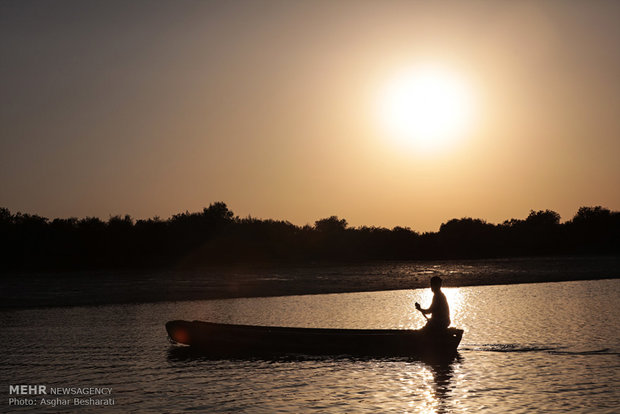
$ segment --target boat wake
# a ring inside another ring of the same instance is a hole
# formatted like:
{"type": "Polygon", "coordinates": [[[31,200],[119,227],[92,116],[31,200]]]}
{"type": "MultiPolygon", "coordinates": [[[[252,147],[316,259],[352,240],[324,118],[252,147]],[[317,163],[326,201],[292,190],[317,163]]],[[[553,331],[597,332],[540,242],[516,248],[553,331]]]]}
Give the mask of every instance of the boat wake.
{"type": "Polygon", "coordinates": [[[463,351],[492,352],[513,353],[542,352],[555,355],[585,355],[615,355],[620,356],[620,352],[617,352],[609,348],[605,348],[590,350],[576,349],[565,346],[533,344],[464,344],[458,350],[463,351]]]}
{"type": "Polygon", "coordinates": [[[558,350],[549,352],[552,354],[563,355],[615,355],[620,356],[620,352],[615,352],[607,348],[602,348],[604,349],[594,350],[574,351],[558,350]]]}

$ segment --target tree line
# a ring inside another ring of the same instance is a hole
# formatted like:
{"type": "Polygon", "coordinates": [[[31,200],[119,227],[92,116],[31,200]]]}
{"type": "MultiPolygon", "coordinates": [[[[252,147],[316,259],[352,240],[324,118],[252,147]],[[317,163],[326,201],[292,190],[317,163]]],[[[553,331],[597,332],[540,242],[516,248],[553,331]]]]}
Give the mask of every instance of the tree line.
{"type": "Polygon", "coordinates": [[[12,213],[7,208],[0,208],[0,270],[49,270],[172,267],[193,267],[245,263],[297,263],[440,259],[487,258],[549,255],[620,254],[620,212],[601,207],[581,207],[571,220],[561,223],[559,214],[550,210],[531,211],[527,218],[507,220],[500,224],[492,224],[480,219],[466,218],[454,219],[442,224],[438,232],[419,233],[405,227],[349,227],[346,220],[333,216],[316,221],[314,225],[298,226],[286,221],[238,217],[222,202],[216,202],[199,212],[177,214],[166,220],[157,217],[144,220],[134,220],[128,215],[111,217],[106,221],[94,217],[50,219],[36,215],[12,213]]]}

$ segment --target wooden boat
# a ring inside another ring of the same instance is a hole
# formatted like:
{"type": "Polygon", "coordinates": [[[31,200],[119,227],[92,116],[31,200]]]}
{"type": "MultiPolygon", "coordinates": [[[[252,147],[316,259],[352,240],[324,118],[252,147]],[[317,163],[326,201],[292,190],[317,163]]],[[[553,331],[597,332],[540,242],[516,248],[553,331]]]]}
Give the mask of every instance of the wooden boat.
{"type": "Polygon", "coordinates": [[[316,355],[344,355],[448,357],[454,356],[463,334],[463,330],[454,328],[439,330],[422,329],[418,330],[392,329],[336,329],[302,328],[226,324],[208,322],[175,320],[166,323],[166,329],[170,338],[174,342],[187,345],[214,354],[243,354],[247,355],[284,354],[294,353],[316,355]]]}

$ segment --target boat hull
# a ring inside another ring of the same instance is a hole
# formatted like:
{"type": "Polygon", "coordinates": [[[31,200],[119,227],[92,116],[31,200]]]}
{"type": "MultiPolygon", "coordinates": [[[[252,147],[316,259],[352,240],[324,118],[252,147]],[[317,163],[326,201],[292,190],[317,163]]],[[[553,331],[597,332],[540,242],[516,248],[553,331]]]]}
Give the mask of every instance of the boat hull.
{"type": "Polygon", "coordinates": [[[327,329],[260,326],[221,324],[208,322],[175,320],[166,323],[166,329],[171,340],[177,343],[187,345],[214,354],[238,354],[255,355],[293,353],[316,355],[343,355],[396,356],[434,356],[449,357],[454,356],[463,334],[463,330],[454,328],[438,331],[424,330],[376,329],[327,329]]]}

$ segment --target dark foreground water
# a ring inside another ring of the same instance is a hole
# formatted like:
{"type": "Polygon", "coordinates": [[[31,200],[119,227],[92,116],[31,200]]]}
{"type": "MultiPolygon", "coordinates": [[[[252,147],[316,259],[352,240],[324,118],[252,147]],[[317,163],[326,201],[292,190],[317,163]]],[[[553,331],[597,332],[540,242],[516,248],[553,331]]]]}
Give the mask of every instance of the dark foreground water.
{"type": "Polygon", "coordinates": [[[317,327],[410,328],[423,326],[423,319],[414,309],[415,300],[428,306],[431,296],[429,289],[242,299],[0,311],[1,331],[0,380],[1,412],[200,412],[260,412],[399,412],[457,413],[462,412],[571,412],[620,412],[620,279],[585,281],[454,288],[445,289],[451,308],[453,325],[466,329],[457,359],[450,363],[435,365],[411,359],[368,359],[290,356],[274,360],[256,359],[214,360],[190,354],[168,343],[163,323],[172,319],[198,319],[243,323],[317,327]],[[9,396],[10,386],[20,384],[46,385],[47,395],[9,396]],[[102,392],[106,394],[49,395],[50,389],[74,387],[87,392],[102,392]]]}

